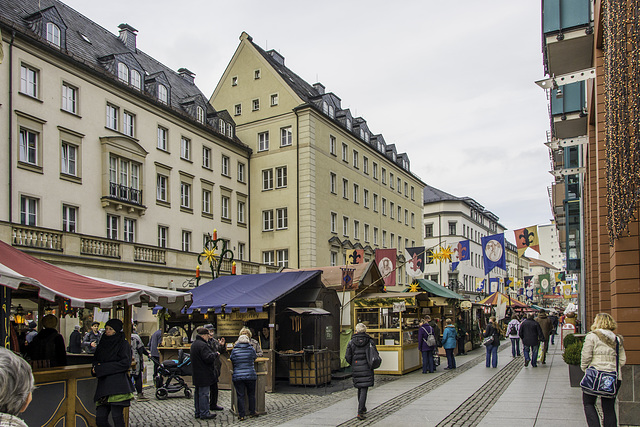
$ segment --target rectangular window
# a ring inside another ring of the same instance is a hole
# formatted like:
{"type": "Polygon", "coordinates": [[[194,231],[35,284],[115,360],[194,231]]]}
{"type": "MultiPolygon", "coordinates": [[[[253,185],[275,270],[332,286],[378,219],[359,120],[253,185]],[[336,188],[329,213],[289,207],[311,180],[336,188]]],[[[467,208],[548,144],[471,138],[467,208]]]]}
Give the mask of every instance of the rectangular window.
{"type": "Polygon", "coordinates": [[[108,214],[107,217],[107,237],[108,239],[117,240],[118,238],[118,233],[119,217],[117,216],[108,214]]]}
{"type": "Polygon", "coordinates": [[[363,171],[365,174],[369,174],[369,170],[368,159],[367,157],[363,156],[363,171]]]}
{"type": "Polygon", "coordinates": [[[126,242],[135,242],[135,225],[136,221],[133,219],[128,218],[124,218],[123,225],[123,240],[126,242]]]}
{"type": "Polygon", "coordinates": [[[359,203],[359,188],[358,184],[353,184],[353,199],[355,204],[359,203]]]}
{"type": "Polygon", "coordinates": [[[348,199],[348,181],[347,179],[343,179],[343,197],[344,199],[348,199]]]}
{"type": "Polygon", "coordinates": [[[282,267],[288,267],[288,249],[282,249],[276,251],[277,255],[277,266],[282,267]]]}
{"type": "Polygon", "coordinates": [[[20,209],[21,219],[21,224],[29,226],[37,226],[38,206],[38,199],[26,196],[22,196],[21,199],[20,209]]]}
{"type": "Polygon", "coordinates": [[[370,227],[368,224],[364,224],[364,241],[368,243],[369,241],[369,235],[370,227]]]}
{"type": "Polygon", "coordinates": [[[343,217],[343,236],[348,236],[348,232],[349,218],[347,217],[343,217]]]}
{"type": "Polygon", "coordinates": [[[287,187],[287,169],[286,165],[281,167],[277,167],[276,170],[276,188],[283,188],[287,187]]]}
{"type": "Polygon", "coordinates": [[[19,161],[21,162],[28,163],[34,165],[38,165],[38,134],[30,130],[21,127],[20,132],[19,161]]]}
{"type": "Polygon", "coordinates": [[[21,65],[21,85],[20,92],[35,98],[39,97],[38,96],[38,71],[32,68],[25,65],[21,65]]]}
{"type": "Polygon", "coordinates": [[[334,157],[337,153],[336,151],[337,149],[337,144],[336,139],[334,136],[330,136],[330,154],[334,155],[334,157]]]}
{"type": "Polygon", "coordinates": [[[381,199],[382,215],[386,216],[387,215],[387,211],[386,206],[387,206],[386,199],[384,198],[381,199]]]}
{"type": "Polygon", "coordinates": [[[405,182],[404,185],[404,196],[407,197],[408,197],[408,183],[405,182]]]}
{"type": "Polygon", "coordinates": [[[334,173],[330,173],[330,190],[332,194],[336,194],[337,192],[336,185],[336,174],[334,173]]]}
{"type": "Polygon", "coordinates": [[[245,243],[238,243],[238,259],[241,260],[245,260],[245,255],[246,257],[245,251],[246,253],[245,247],[245,243]]]}
{"type": "Polygon", "coordinates": [[[272,251],[263,251],[262,254],[263,264],[270,265],[274,265],[274,252],[272,251]]]}
{"type": "Polygon", "coordinates": [[[405,225],[409,225],[409,223],[408,219],[409,219],[408,211],[406,208],[404,211],[404,221],[405,225]]]}
{"type": "Polygon", "coordinates": [[[402,182],[401,178],[397,178],[397,189],[398,193],[402,194],[402,182]]]}
{"type": "Polygon", "coordinates": [[[386,230],[382,230],[382,242],[381,242],[383,247],[386,248],[387,235],[387,231],[386,230]]]}
{"type": "Polygon", "coordinates": [[[164,175],[157,174],[157,183],[156,200],[164,202],[168,202],[167,192],[168,188],[168,177],[164,175]]]}
{"type": "Polygon", "coordinates": [[[167,129],[160,126],[158,126],[157,137],[157,148],[158,148],[164,151],[168,151],[168,131],[167,129]]]}
{"type": "Polygon", "coordinates": [[[221,196],[221,217],[224,219],[230,219],[230,211],[229,206],[230,201],[229,197],[225,196],[221,196]]]}
{"type": "Polygon", "coordinates": [[[273,169],[266,169],[262,171],[262,178],[263,182],[262,189],[263,191],[272,190],[273,188],[273,169]]]}
{"type": "Polygon", "coordinates": [[[374,212],[378,212],[378,195],[374,193],[373,196],[373,208],[374,212]]]}
{"type": "Polygon", "coordinates": [[[212,152],[210,148],[206,147],[203,146],[202,157],[203,155],[202,166],[207,169],[211,169],[212,159],[212,152]]]}
{"type": "Polygon", "coordinates": [[[134,137],[135,135],[135,116],[132,114],[128,112],[124,111],[123,114],[123,133],[127,135],[127,136],[134,137]]]}
{"type": "Polygon", "coordinates": [[[281,147],[285,146],[289,146],[292,145],[292,131],[291,127],[284,127],[286,128],[281,128],[281,147]]]}
{"type": "Polygon", "coordinates": [[[209,190],[203,189],[202,192],[202,212],[205,214],[211,214],[212,212],[211,208],[212,192],[209,190]]]}
{"type": "Polygon", "coordinates": [[[181,137],[180,150],[181,155],[180,153],[181,158],[186,160],[190,160],[191,150],[191,141],[190,139],[185,137],[181,137]]]}
{"type": "Polygon", "coordinates": [[[63,82],[62,89],[62,108],[63,110],[73,114],[77,114],[77,88],[71,86],[63,82]]]}
{"type": "Polygon", "coordinates": [[[62,219],[62,231],[65,232],[75,233],[77,230],[77,218],[78,208],[73,206],[63,205],[62,219]]]}
{"type": "Polygon", "coordinates": [[[191,208],[191,186],[189,183],[181,182],[181,207],[184,208],[191,208]]]}
{"type": "Polygon", "coordinates": [[[378,178],[378,167],[377,163],[374,162],[373,165],[373,178],[377,180],[378,178]]]}
{"type": "Polygon", "coordinates": [[[112,105],[107,104],[106,109],[106,127],[117,131],[118,129],[118,108],[112,105]]]}
{"type": "Polygon", "coordinates": [[[270,97],[270,104],[273,108],[273,106],[277,106],[279,102],[279,98],[278,94],[272,94],[270,97]]]}
{"type": "Polygon", "coordinates": [[[382,184],[385,185],[386,185],[386,170],[385,168],[381,168],[381,174],[382,184]]]}
{"type": "Polygon", "coordinates": [[[330,266],[337,266],[338,260],[338,255],[337,253],[332,251],[330,254],[330,266]]]}
{"type": "Polygon", "coordinates": [[[186,252],[190,252],[191,238],[191,233],[190,231],[182,230],[181,241],[181,247],[182,251],[186,252]]]}
{"type": "Polygon", "coordinates": [[[223,155],[221,158],[222,163],[221,166],[221,174],[224,176],[230,176],[229,167],[230,162],[230,158],[226,156],[223,155]]]}
{"type": "Polygon", "coordinates": [[[394,190],[394,174],[390,172],[389,175],[389,184],[391,189],[394,190]]]}
{"type": "Polygon", "coordinates": [[[414,188],[415,187],[411,186],[410,193],[410,197],[412,201],[415,200],[414,196],[415,190],[414,192],[414,188]]]}
{"type": "Polygon", "coordinates": [[[354,226],[353,235],[354,239],[359,239],[359,222],[358,220],[354,220],[354,226]]]}
{"type": "Polygon", "coordinates": [[[414,228],[415,228],[415,214],[413,213],[411,213],[411,227],[414,228]]]}
{"type": "Polygon", "coordinates": [[[378,245],[378,237],[379,231],[377,227],[374,227],[373,232],[373,241],[374,245],[378,245]]]}
{"type": "Polygon", "coordinates": [[[260,108],[260,103],[259,99],[256,99],[252,100],[252,110],[254,111],[258,111],[260,108]]]}
{"type": "Polygon", "coordinates": [[[265,151],[269,150],[269,132],[260,132],[262,133],[258,133],[258,151],[265,151]]]}
{"type": "Polygon", "coordinates": [[[401,218],[402,210],[401,206],[398,205],[397,210],[397,218],[398,222],[401,222],[402,220],[401,218]]]}
{"type": "Polygon", "coordinates": [[[364,189],[363,192],[363,204],[365,208],[369,208],[369,191],[366,189],[364,189]]]}
{"type": "Polygon", "coordinates": [[[284,229],[288,228],[288,215],[287,208],[280,208],[276,209],[276,228],[279,229],[284,229]]]}
{"type": "Polygon", "coordinates": [[[239,182],[244,183],[246,178],[245,177],[245,164],[240,162],[238,162],[237,167],[237,173],[238,177],[237,178],[239,182]]]}
{"type": "Polygon", "coordinates": [[[456,235],[456,222],[449,222],[449,235],[456,235]]]}
{"type": "Polygon", "coordinates": [[[73,176],[77,176],[77,158],[78,148],[74,145],[63,142],[61,149],[61,173],[73,176]]]}
{"type": "Polygon", "coordinates": [[[262,213],[263,223],[263,227],[262,231],[273,231],[274,224],[273,217],[273,210],[263,210],[262,213]]]}
{"type": "Polygon", "coordinates": [[[359,169],[359,153],[355,150],[353,150],[353,167],[357,169],[358,167],[359,169]]]}
{"type": "Polygon", "coordinates": [[[242,114],[242,108],[241,104],[236,104],[234,107],[236,117],[242,114]]]}
{"type": "Polygon", "coordinates": [[[425,238],[428,238],[433,237],[433,224],[425,224],[425,238]]]}
{"type": "Polygon", "coordinates": [[[396,219],[394,218],[395,212],[395,204],[392,202],[389,203],[390,209],[390,218],[392,219],[396,219]]]}
{"type": "Polygon", "coordinates": [[[344,162],[348,162],[348,148],[347,144],[343,143],[342,146],[342,159],[344,162]]]}
{"type": "Polygon", "coordinates": [[[238,223],[244,224],[246,223],[245,214],[245,207],[246,205],[244,201],[238,201],[237,207],[238,211],[237,214],[238,220],[237,218],[238,223]]]}
{"type": "Polygon", "coordinates": [[[333,212],[331,212],[330,221],[331,233],[337,233],[337,213],[333,212]]]}

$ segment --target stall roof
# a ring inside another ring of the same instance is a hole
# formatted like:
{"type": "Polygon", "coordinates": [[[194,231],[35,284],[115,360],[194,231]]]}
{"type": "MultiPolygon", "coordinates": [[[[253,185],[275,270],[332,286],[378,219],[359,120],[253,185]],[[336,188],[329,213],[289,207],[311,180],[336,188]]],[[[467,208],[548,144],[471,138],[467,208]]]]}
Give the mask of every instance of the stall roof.
{"type": "Polygon", "coordinates": [[[281,298],[308,282],[319,277],[322,272],[315,270],[313,271],[295,271],[263,274],[222,276],[216,279],[203,284],[189,291],[193,296],[193,303],[186,312],[190,313],[195,310],[206,311],[213,308],[218,314],[224,310],[229,313],[234,307],[243,312],[250,308],[261,312],[263,307],[281,298]]]}
{"type": "Polygon", "coordinates": [[[321,308],[311,307],[290,307],[287,309],[293,311],[298,314],[313,315],[327,315],[331,313],[321,308]]]}
{"type": "Polygon", "coordinates": [[[417,279],[417,281],[420,285],[421,288],[425,291],[441,297],[460,300],[464,299],[462,296],[451,290],[433,281],[426,279],[417,279]]]}
{"type": "MultiPolygon", "coordinates": [[[[338,291],[343,290],[342,279],[342,268],[346,267],[355,269],[353,276],[353,282],[356,288],[360,287],[361,280],[371,272],[372,274],[372,281],[378,280],[381,276],[377,267],[374,261],[369,261],[369,262],[344,266],[331,266],[303,269],[287,269],[284,271],[313,271],[320,270],[322,273],[321,279],[326,288],[338,291]]],[[[348,289],[352,290],[353,288],[348,289]]]]}
{"type": "Polygon", "coordinates": [[[484,299],[478,302],[478,304],[487,305],[497,305],[500,303],[504,303],[513,307],[520,308],[529,308],[529,306],[513,298],[510,298],[506,295],[502,293],[497,291],[490,295],[484,299]]]}
{"type": "MultiPolygon", "coordinates": [[[[141,288],[141,285],[135,285],[126,283],[116,284],[100,279],[91,278],[64,269],[40,260],[13,247],[0,240],[0,284],[16,290],[23,285],[31,285],[37,288],[39,297],[54,302],[56,297],[70,300],[72,307],[98,306],[102,308],[111,308],[115,302],[125,301],[129,304],[156,304],[158,293],[141,288]]],[[[190,294],[166,290],[162,290],[163,295],[168,298],[175,298],[174,302],[183,306],[190,301],[190,294]]]]}

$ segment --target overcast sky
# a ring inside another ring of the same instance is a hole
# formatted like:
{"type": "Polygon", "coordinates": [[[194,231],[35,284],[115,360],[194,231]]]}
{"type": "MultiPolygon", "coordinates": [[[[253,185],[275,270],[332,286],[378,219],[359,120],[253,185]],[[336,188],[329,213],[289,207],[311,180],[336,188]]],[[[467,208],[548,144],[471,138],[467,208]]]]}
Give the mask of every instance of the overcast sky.
{"type": "MultiPolygon", "coordinates": [[[[488,0],[437,1],[429,0],[391,2],[374,0],[309,2],[301,0],[280,1],[144,0],[111,0],[107,3],[91,0],[66,0],[67,4],[115,34],[120,23],[128,23],[139,31],[137,47],[175,70],[183,66],[196,73],[196,84],[209,98],[238,45],[240,33],[245,30],[264,49],[277,49],[285,58],[285,64],[309,83],[321,82],[341,99],[343,107],[364,118],[374,134],[380,133],[401,152],[409,153],[412,171],[426,183],[456,196],[469,196],[499,217],[501,223],[510,230],[537,224],[547,224],[552,217],[547,190],[552,181],[548,150],[544,144],[549,125],[545,92],[533,83],[543,77],[540,1],[488,0]]],[[[507,239],[514,241],[513,232],[507,232],[507,239]]]]}

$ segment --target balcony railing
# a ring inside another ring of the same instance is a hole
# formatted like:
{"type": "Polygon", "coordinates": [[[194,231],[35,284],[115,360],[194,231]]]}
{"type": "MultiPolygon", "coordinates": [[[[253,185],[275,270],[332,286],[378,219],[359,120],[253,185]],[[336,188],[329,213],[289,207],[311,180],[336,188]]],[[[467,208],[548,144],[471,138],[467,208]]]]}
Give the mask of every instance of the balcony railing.
{"type": "Polygon", "coordinates": [[[62,233],[58,232],[45,230],[40,228],[24,226],[14,226],[12,229],[12,246],[20,246],[61,251],[63,242],[62,233]]]}
{"type": "Polygon", "coordinates": [[[82,255],[88,255],[120,259],[120,244],[116,241],[99,239],[87,238],[81,238],[81,249],[80,251],[82,255]]]}
{"type": "Polygon", "coordinates": [[[165,249],[149,247],[135,245],[134,248],[134,260],[136,261],[153,263],[160,264],[166,264],[166,251],[165,249]]]}
{"type": "Polygon", "coordinates": [[[134,188],[111,182],[110,185],[109,196],[118,200],[138,205],[142,205],[142,190],[134,188]]]}

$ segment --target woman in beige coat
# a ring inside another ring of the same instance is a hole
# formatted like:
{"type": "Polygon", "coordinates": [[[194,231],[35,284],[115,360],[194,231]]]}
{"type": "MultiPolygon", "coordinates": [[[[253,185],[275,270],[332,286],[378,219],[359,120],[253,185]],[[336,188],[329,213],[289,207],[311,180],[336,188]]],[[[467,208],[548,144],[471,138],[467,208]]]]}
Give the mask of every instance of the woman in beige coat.
{"type": "MultiPolygon", "coordinates": [[[[621,368],[626,362],[626,356],[621,336],[614,334],[617,325],[612,316],[606,313],[597,314],[591,327],[591,332],[586,335],[581,356],[581,368],[584,372],[589,366],[598,370],[611,372],[616,370],[616,342],[618,342],[618,379],[621,380],[621,368]]],[[[583,392],[583,405],[588,427],[600,427],[600,419],[595,407],[597,397],[583,392]]],[[[604,415],[604,427],[617,426],[617,419],[615,411],[615,396],[610,397],[601,397],[602,410],[604,415]]]]}

